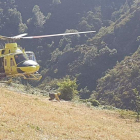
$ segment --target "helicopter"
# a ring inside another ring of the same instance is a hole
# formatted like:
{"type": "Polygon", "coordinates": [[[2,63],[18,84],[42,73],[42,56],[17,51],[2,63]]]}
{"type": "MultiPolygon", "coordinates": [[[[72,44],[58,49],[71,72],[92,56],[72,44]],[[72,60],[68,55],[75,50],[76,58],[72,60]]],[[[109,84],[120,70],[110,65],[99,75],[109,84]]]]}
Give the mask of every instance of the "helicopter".
{"type": "Polygon", "coordinates": [[[82,34],[93,33],[97,31],[85,31],[83,32],[76,32],[57,34],[48,35],[34,36],[25,36],[28,34],[26,33],[11,37],[3,36],[0,35],[0,39],[9,42],[7,43],[6,43],[4,48],[2,49],[0,49],[0,79],[4,78],[6,77],[11,79],[15,77],[21,77],[24,79],[39,80],[42,78],[41,74],[38,73],[40,66],[37,62],[36,59],[34,52],[30,51],[26,51],[18,46],[16,42],[17,40],[24,39],[30,39],[45,38],[50,37],[63,36],[79,34],[82,34]]]}

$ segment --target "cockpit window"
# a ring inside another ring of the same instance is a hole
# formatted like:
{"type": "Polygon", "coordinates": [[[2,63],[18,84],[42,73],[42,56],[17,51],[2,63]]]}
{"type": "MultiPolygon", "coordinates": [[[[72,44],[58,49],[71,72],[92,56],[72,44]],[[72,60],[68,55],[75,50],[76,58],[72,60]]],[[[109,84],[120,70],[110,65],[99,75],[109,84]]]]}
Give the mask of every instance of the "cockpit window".
{"type": "Polygon", "coordinates": [[[13,57],[15,57],[16,64],[20,64],[18,63],[22,62],[29,59],[27,57],[25,54],[17,54],[13,57]]]}
{"type": "Polygon", "coordinates": [[[25,52],[29,60],[32,60],[36,62],[36,60],[35,56],[33,52],[25,52]]]}

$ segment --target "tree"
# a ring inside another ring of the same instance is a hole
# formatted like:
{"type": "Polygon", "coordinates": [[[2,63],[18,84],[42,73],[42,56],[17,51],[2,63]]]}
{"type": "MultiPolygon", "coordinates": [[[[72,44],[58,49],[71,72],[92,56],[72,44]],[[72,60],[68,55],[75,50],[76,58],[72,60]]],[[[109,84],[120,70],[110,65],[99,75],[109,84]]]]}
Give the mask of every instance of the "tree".
{"type": "Polygon", "coordinates": [[[33,11],[34,17],[33,16],[34,25],[37,27],[41,27],[42,28],[46,21],[46,19],[44,15],[40,10],[39,6],[37,5],[36,4],[33,8],[32,13],[33,11]]]}
{"type": "Polygon", "coordinates": [[[5,24],[6,29],[10,32],[13,33],[14,31],[14,34],[19,33],[23,33],[28,30],[27,29],[26,23],[25,25],[22,21],[22,16],[20,12],[15,8],[10,8],[7,10],[7,14],[5,10],[5,13],[3,15],[3,20],[5,24]]]}
{"type": "Polygon", "coordinates": [[[8,9],[8,15],[7,22],[9,22],[11,24],[20,25],[18,24],[22,23],[22,17],[20,12],[16,10],[18,9],[15,8],[13,9],[8,9]]]}
{"type": "Polygon", "coordinates": [[[87,12],[85,16],[81,18],[81,20],[78,26],[79,29],[82,30],[94,30],[98,31],[101,27],[102,26],[101,15],[100,16],[101,13],[100,8],[96,8],[94,13],[91,11],[87,12]]]}
{"type": "Polygon", "coordinates": [[[19,26],[19,33],[23,33],[27,31],[28,27],[27,28],[26,24],[20,23],[19,26]]]}
{"type": "Polygon", "coordinates": [[[46,19],[47,20],[50,18],[51,14],[52,13],[48,13],[46,17],[41,11],[39,6],[37,5],[36,4],[33,8],[32,13],[33,13],[33,17],[27,20],[27,23],[30,25],[34,24],[35,27],[41,29],[39,28],[43,28],[45,23],[46,23],[46,19]]]}
{"type": "Polygon", "coordinates": [[[68,75],[66,78],[65,78],[61,81],[56,84],[59,86],[59,89],[58,89],[61,93],[61,98],[65,100],[72,100],[74,97],[78,92],[77,90],[78,86],[76,82],[76,78],[73,80],[72,81],[68,75]]]}

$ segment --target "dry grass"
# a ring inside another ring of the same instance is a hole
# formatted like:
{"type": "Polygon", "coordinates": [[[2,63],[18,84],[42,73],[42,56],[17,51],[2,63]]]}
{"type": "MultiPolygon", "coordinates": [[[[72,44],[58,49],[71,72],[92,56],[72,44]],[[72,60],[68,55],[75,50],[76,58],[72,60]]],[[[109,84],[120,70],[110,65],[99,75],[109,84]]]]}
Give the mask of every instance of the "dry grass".
{"type": "Polygon", "coordinates": [[[71,140],[129,140],[139,140],[140,136],[140,123],[135,123],[134,120],[125,120],[118,117],[118,113],[107,111],[91,109],[86,107],[85,106],[67,102],[50,102],[47,98],[33,95],[28,95],[6,90],[2,88],[0,90],[0,140],[66,140],[64,139],[71,140]]]}

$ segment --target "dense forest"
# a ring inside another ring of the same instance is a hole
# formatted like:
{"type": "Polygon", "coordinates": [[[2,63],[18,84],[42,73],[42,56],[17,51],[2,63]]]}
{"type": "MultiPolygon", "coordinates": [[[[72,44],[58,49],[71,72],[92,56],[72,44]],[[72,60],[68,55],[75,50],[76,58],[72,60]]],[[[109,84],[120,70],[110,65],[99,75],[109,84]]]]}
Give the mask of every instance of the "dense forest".
{"type": "MultiPolygon", "coordinates": [[[[31,83],[31,84],[40,88],[45,89],[49,86],[52,88],[57,88],[57,82],[68,76],[71,78],[76,78],[80,99],[96,99],[102,104],[110,105],[121,108],[137,110],[140,105],[140,88],[139,84],[140,78],[139,62],[140,58],[140,49],[138,49],[140,41],[140,0],[72,0],[52,0],[48,1],[44,0],[26,0],[22,1],[14,0],[6,0],[4,1],[0,0],[0,35],[11,36],[26,32],[30,35],[35,35],[52,34],[69,32],[95,30],[96,33],[77,35],[66,36],[32,40],[22,40],[18,41],[18,44],[27,50],[34,51],[38,62],[41,66],[40,71],[43,77],[39,82],[31,83]]],[[[1,48],[5,42],[1,41],[1,48]]]]}

